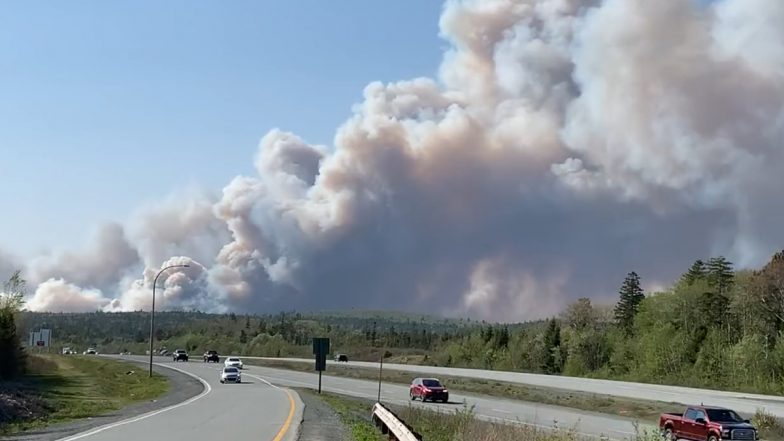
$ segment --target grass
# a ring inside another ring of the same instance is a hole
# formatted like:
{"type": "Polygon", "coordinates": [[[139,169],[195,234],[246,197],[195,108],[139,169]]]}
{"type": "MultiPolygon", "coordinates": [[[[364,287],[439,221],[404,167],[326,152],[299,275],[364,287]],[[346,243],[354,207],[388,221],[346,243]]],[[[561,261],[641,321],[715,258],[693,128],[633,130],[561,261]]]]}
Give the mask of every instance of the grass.
{"type": "Polygon", "coordinates": [[[4,425],[0,433],[7,434],[40,428],[52,424],[101,415],[134,403],[151,400],[167,392],[169,388],[168,379],[155,373],[151,379],[136,366],[123,362],[86,356],[37,355],[30,357],[31,372],[19,382],[9,386],[23,400],[39,403],[39,411],[4,425]]]}
{"type": "MultiPolygon", "coordinates": [[[[680,410],[680,404],[655,401],[637,400],[549,388],[523,385],[513,383],[463,377],[439,376],[440,380],[445,383],[450,390],[466,393],[472,393],[565,407],[637,419],[643,421],[658,421],[660,413],[680,410]]],[[[336,376],[378,381],[378,371],[374,369],[341,365],[329,365],[326,374],[336,376]]],[[[245,363],[274,368],[311,372],[313,368],[312,364],[277,360],[263,360],[247,359],[245,363]]],[[[387,370],[382,373],[382,380],[389,383],[409,384],[411,379],[417,377],[428,377],[428,374],[387,370]]]]}
{"type": "Polygon", "coordinates": [[[352,437],[352,441],[381,441],[385,439],[372,423],[369,419],[370,409],[372,405],[369,401],[358,399],[349,399],[337,394],[323,393],[320,395],[314,395],[326,402],[338,415],[341,421],[348,429],[352,437]]]}
{"type": "MultiPolygon", "coordinates": [[[[552,430],[536,428],[530,426],[475,419],[473,408],[463,407],[451,412],[434,411],[412,406],[403,407],[391,406],[392,411],[427,441],[581,441],[585,439],[572,431],[552,429],[552,430]]],[[[380,433],[368,420],[368,414],[373,402],[368,400],[329,393],[325,393],[319,396],[341,415],[341,419],[351,427],[361,426],[359,432],[353,431],[355,441],[375,441],[385,439],[380,433]],[[367,433],[371,428],[374,433],[367,433]]],[[[659,441],[659,434],[643,433],[634,438],[634,441],[659,441]]]]}

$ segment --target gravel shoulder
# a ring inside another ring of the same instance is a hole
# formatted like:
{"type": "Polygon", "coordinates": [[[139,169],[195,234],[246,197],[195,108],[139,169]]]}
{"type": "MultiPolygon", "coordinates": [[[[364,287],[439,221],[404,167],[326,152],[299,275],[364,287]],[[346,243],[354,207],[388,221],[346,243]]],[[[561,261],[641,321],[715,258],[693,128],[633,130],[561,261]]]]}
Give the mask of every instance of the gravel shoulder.
{"type": "MultiPolygon", "coordinates": [[[[198,380],[178,371],[160,366],[154,365],[153,370],[157,373],[166,377],[170,383],[170,389],[168,393],[156,400],[134,404],[118,410],[100,416],[59,424],[55,424],[41,429],[3,437],[2,440],[17,441],[52,441],[60,439],[104,425],[116,422],[170,406],[184,401],[201,393],[204,389],[203,384],[198,380]]],[[[140,375],[145,374],[147,370],[139,371],[140,375]]],[[[122,361],[134,362],[129,359],[122,361]]]]}
{"type": "Polygon", "coordinates": [[[341,421],[338,415],[331,406],[316,395],[316,393],[308,389],[296,389],[304,405],[303,419],[300,428],[298,441],[344,441],[351,438],[345,426],[341,421]]]}

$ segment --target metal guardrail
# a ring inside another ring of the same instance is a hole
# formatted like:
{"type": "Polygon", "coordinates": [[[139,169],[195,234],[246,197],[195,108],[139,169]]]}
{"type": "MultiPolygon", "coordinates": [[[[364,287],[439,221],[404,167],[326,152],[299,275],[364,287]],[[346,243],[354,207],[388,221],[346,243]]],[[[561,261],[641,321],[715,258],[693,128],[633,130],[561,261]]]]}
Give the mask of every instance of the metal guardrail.
{"type": "Polygon", "coordinates": [[[373,407],[372,412],[372,419],[375,425],[381,429],[382,433],[387,435],[392,439],[399,441],[421,441],[422,437],[396,415],[380,403],[376,403],[373,407]]]}

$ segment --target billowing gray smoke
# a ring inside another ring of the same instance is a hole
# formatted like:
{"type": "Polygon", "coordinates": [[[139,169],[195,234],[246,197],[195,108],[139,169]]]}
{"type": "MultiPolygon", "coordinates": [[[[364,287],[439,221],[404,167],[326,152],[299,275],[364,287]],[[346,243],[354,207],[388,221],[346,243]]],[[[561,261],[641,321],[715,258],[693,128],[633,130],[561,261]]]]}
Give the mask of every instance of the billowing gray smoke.
{"type": "Polygon", "coordinates": [[[31,309],[127,310],[147,307],[153,275],[164,261],[192,263],[192,268],[168,273],[162,283],[164,307],[209,310],[258,310],[386,307],[516,321],[554,313],[573,297],[612,298],[625,272],[636,269],[652,284],[669,282],[694,259],[723,252],[741,265],[759,264],[784,243],[784,206],[779,197],[784,184],[784,5],[780,0],[722,0],[706,6],[695,0],[450,0],[445,4],[440,26],[452,48],[445,54],[438,79],[423,78],[390,84],[370,83],[354,113],[336,132],[334,149],[311,145],[295,135],[274,129],[263,138],[255,161],[257,176],[238,176],[224,188],[222,196],[179,197],[141,212],[127,227],[108,226],[87,253],[45,258],[27,269],[39,287],[29,303],[31,309]],[[94,268],[98,257],[104,270],[94,268]]]}

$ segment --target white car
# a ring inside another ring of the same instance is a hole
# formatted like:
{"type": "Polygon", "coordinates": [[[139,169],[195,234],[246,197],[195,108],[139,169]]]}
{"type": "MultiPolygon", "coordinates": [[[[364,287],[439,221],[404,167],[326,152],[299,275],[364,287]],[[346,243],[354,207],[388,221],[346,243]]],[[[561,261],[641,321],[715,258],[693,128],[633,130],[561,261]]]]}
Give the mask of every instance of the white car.
{"type": "Polygon", "coordinates": [[[229,382],[240,383],[242,382],[241,377],[241,373],[239,369],[235,367],[224,367],[221,371],[219,377],[220,382],[223,383],[229,382]]]}
{"type": "Polygon", "coordinates": [[[239,357],[229,357],[225,360],[224,365],[226,367],[234,367],[239,369],[243,369],[243,364],[239,357]]]}

